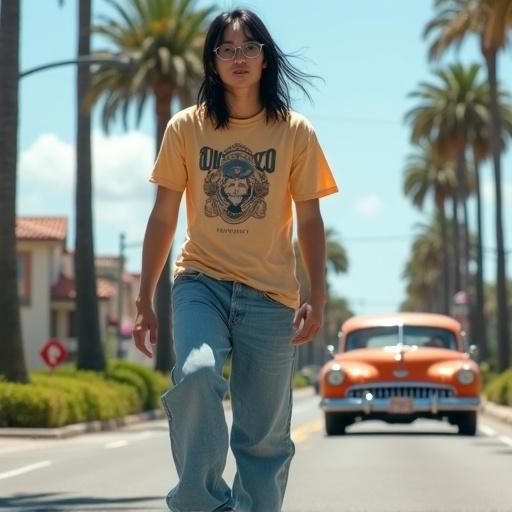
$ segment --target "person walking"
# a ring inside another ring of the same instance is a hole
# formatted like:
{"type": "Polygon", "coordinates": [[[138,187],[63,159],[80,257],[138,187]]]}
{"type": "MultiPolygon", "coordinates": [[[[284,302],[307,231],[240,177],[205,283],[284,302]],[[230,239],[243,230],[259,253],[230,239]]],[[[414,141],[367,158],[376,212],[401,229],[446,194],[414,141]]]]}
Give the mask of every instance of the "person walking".
{"type": "Polygon", "coordinates": [[[144,238],[141,278],[133,336],[137,348],[150,358],[156,341],[157,320],[151,303],[156,284],[173,241],[182,194],[186,190],[187,236],[176,262],[172,292],[173,333],[176,363],[171,372],[172,387],[161,398],[169,423],[172,454],[180,482],[166,496],[167,507],[174,512],[199,511],[280,512],[294,448],[290,435],[292,404],[292,383],[297,346],[313,339],[322,325],[325,300],[325,236],[318,198],[337,192],[336,183],[310,122],[290,108],[289,84],[303,88],[309,76],[296,69],[277,46],[260,18],[249,10],[239,9],[220,14],[212,21],[206,36],[203,55],[204,77],[196,105],[178,112],[169,122],[149,181],[159,186],[144,238]],[[309,279],[309,298],[300,305],[292,238],[293,203],[296,210],[297,233],[300,251],[309,279]],[[229,386],[221,374],[225,362],[231,355],[232,371],[229,384],[233,421],[229,436],[222,401],[229,386]],[[231,487],[222,479],[229,445],[236,459],[236,474],[231,487]]]}

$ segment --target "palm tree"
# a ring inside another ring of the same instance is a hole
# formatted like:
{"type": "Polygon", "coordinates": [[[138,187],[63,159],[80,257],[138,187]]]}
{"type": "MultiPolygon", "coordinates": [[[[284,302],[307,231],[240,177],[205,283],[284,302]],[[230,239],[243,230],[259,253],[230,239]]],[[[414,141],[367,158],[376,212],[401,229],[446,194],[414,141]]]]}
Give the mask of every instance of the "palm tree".
{"type": "MultiPolygon", "coordinates": [[[[107,0],[117,14],[117,18],[103,18],[101,25],[95,28],[96,32],[104,36],[115,49],[115,55],[122,54],[129,56],[134,65],[127,70],[101,66],[93,77],[88,103],[93,104],[101,97],[105,97],[102,109],[103,126],[106,132],[119,111],[126,129],[130,106],[134,104],[136,108],[136,125],[140,122],[148,97],[152,96],[155,103],[156,135],[156,152],[159,149],[166,126],[171,116],[171,103],[176,99],[181,106],[191,105],[202,78],[202,64],[201,53],[206,29],[205,24],[214,8],[194,9],[195,0],[130,0],[123,2],[116,0],[107,0]]],[[[172,348],[171,327],[170,252],[158,281],[156,292],[156,311],[159,326],[155,369],[167,372],[174,363],[172,348]]],[[[113,56],[111,50],[97,53],[98,56],[113,56]]]]}
{"type": "Polygon", "coordinates": [[[503,371],[509,366],[510,360],[509,329],[509,319],[507,307],[506,266],[503,221],[500,136],[502,132],[502,122],[499,112],[497,69],[497,54],[505,45],[507,32],[512,26],[512,2],[508,0],[436,0],[437,15],[426,26],[424,36],[428,37],[435,31],[434,39],[430,47],[429,55],[432,59],[437,58],[452,46],[459,47],[469,33],[474,33],[479,37],[481,50],[487,67],[490,96],[489,134],[493,161],[496,202],[496,223],[497,271],[496,282],[498,312],[498,371],[503,371]]]}
{"type": "MultiPolygon", "coordinates": [[[[480,126],[475,126],[471,144],[473,165],[475,173],[476,213],[477,218],[476,225],[477,239],[475,245],[476,274],[475,279],[475,307],[472,313],[474,339],[478,341],[481,360],[488,360],[490,353],[487,338],[485,307],[485,293],[483,273],[484,264],[483,259],[483,233],[480,164],[491,155],[491,144],[489,138],[489,124],[487,122],[480,126]]],[[[504,150],[507,140],[512,134],[512,107],[509,95],[499,90],[499,107],[503,128],[500,144],[504,150]]]]}
{"type": "Polygon", "coordinates": [[[458,187],[457,203],[454,208],[456,257],[461,239],[458,234],[458,204],[463,206],[465,232],[463,237],[462,266],[456,258],[456,289],[467,287],[468,236],[467,231],[468,227],[467,198],[469,193],[466,150],[475,126],[487,121],[488,107],[488,88],[486,82],[477,80],[480,66],[476,64],[465,67],[460,64],[454,64],[445,69],[436,70],[435,75],[440,83],[420,83],[418,89],[410,94],[411,97],[419,98],[421,103],[407,114],[406,119],[412,124],[412,140],[417,143],[421,140],[430,140],[434,158],[444,161],[454,161],[456,165],[456,172],[458,187]]]}
{"type": "MultiPolygon", "coordinates": [[[[324,324],[322,332],[322,343],[317,343],[316,345],[312,342],[305,345],[301,350],[307,351],[306,358],[309,363],[322,361],[325,343],[328,337],[328,327],[332,322],[330,317],[331,305],[330,296],[329,273],[339,274],[347,272],[349,263],[345,248],[337,239],[337,231],[331,228],[325,229],[326,247],[326,303],[324,313],[324,324]]],[[[309,289],[307,275],[300,254],[298,243],[294,241],[294,248],[296,260],[296,273],[299,280],[301,303],[309,296],[309,289]]]]}
{"type": "MultiPolygon", "coordinates": [[[[84,100],[90,85],[90,70],[88,65],[77,66],[77,83],[76,102],[77,116],[76,147],[76,179],[75,192],[76,206],[75,245],[74,260],[76,291],[76,324],[78,343],[77,368],[100,371],[104,370],[106,363],[100,333],[96,284],[92,207],[91,132],[90,112],[84,106],[84,100]]],[[[80,0],[78,22],[78,57],[90,55],[91,0],[80,0]]]]}
{"type": "Polygon", "coordinates": [[[25,362],[20,317],[17,278],[16,233],[16,184],[18,133],[18,94],[20,4],[19,0],[0,2],[0,96],[0,240],[0,281],[2,285],[0,296],[0,310],[3,318],[0,324],[0,371],[9,381],[29,382],[29,377],[25,362]]]}
{"type": "Polygon", "coordinates": [[[410,155],[407,159],[404,181],[404,193],[410,197],[414,205],[422,210],[427,196],[432,193],[441,231],[443,261],[442,264],[443,288],[442,307],[445,314],[449,313],[450,304],[449,299],[453,294],[453,290],[450,286],[451,279],[445,204],[448,199],[454,197],[456,193],[456,179],[455,170],[451,163],[441,163],[433,158],[430,142],[422,141],[417,152],[410,155]]]}
{"type": "Polygon", "coordinates": [[[411,256],[405,267],[402,277],[408,280],[407,290],[408,296],[401,309],[425,311],[439,311],[441,305],[438,299],[441,286],[444,254],[443,253],[441,227],[435,215],[431,224],[419,224],[420,231],[413,242],[411,256]]]}

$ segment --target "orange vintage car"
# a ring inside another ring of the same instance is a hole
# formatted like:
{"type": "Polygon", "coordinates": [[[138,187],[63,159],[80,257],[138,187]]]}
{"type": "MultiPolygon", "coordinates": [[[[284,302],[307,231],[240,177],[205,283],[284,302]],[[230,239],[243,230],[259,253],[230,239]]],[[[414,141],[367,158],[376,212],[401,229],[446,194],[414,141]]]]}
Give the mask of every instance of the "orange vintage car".
{"type": "Polygon", "coordinates": [[[459,434],[466,435],[475,435],[477,428],[477,414],[480,402],[481,377],[478,364],[470,358],[478,351],[474,345],[466,351],[464,335],[459,322],[445,315],[422,313],[398,313],[392,314],[353,317],[345,322],[339,335],[339,348],[337,353],[331,345],[332,360],[326,363],[320,373],[321,408],[324,412],[326,433],[330,435],[344,435],[346,427],[358,420],[378,419],[391,423],[412,423],[416,418],[447,419],[450,424],[457,425],[459,434]]]}

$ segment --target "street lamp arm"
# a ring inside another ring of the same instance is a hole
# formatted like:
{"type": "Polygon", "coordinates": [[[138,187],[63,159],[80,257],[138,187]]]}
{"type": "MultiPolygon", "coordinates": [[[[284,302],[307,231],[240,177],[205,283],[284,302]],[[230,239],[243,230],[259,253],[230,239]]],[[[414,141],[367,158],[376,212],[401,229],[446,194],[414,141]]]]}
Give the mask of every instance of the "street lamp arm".
{"type": "Polygon", "coordinates": [[[20,79],[40,71],[72,64],[76,65],[87,64],[87,65],[104,64],[123,68],[127,68],[131,66],[133,61],[129,58],[125,57],[113,58],[102,58],[86,56],[82,56],[75,59],[66,60],[45,64],[22,72],[17,76],[20,79]]]}

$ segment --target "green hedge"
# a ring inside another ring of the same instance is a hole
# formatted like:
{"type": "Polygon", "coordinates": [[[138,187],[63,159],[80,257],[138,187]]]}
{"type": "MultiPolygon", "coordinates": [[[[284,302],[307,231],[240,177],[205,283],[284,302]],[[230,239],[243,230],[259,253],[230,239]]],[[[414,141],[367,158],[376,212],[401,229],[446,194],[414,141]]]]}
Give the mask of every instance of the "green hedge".
{"type": "Polygon", "coordinates": [[[305,375],[299,372],[297,372],[294,376],[293,383],[293,387],[297,389],[298,388],[303,388],[311,385],[310,379],[305,375]]]}
{"type": "Polygon", "coordinates": [[[42,388],[35,384],[22,384],[1,382],[0,387],[0,427],[58,427],[66,424],[68,415],[68,402],[65,393],[61,391],[42,388]]]}
{"type": "Polygon", "coordinates": [[[135,388],[129,385],[107,380],[100,374],[76,372],[76,376],[69,376],[57,374],[50,376],[45,376],[40,374],[31,376],[33,383],[42,387],[63,392],[66,396],[68,403],[68,418],[67,423],[73,423],[97,420],[107,420],[118,417],[139,412],[142,408],[142,402],[135,388]]]}
{"type": "Polygon", "coordinates": [[[77,370],[68,365],[60,368],[51,374],[45,371],[32,372],[30,384],[8,383],[0,379],[0,427],[57,427],[69,424],[98,420],[107,420],[161,407],[160,396],[171,386],[167,376],[136,363],[114,360],[109,362],[107,371],[103,373],[91,371],[77,370]]]}
{"type": "Polygon", "coordinates": [[[512,406],[512,368],[502,373],[497,375],[488,382],[483,391],[484,396],[489,400],[498,404],[512,406]]]}
{"type": "Polygon", "coordinates": [[[170,379],[166,374],[158,372],[139,364],[133,362],[117,360],[110,360],[106,374],[108,378],[119,382],[123,382],[134,386],[138,391],[143,403],[143,410],[150,410],[162,407],[160,399],[161,395],[171,387],[170,379]]]}

